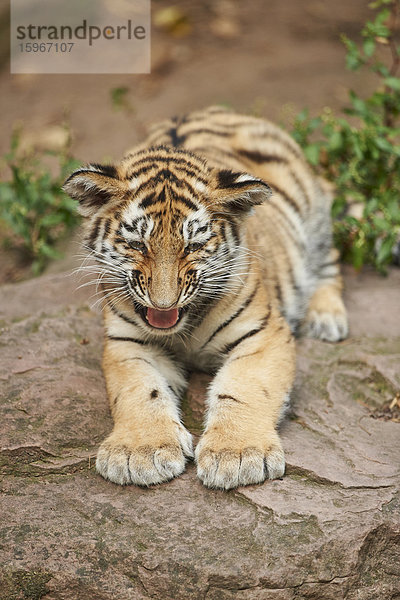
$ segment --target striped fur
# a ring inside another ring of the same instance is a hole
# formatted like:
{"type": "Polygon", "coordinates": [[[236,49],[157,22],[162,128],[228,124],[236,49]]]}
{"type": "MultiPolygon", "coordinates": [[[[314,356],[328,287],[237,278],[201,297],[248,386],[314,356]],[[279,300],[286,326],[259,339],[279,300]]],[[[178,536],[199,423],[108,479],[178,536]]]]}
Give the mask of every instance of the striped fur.
{"type": "Polygon", "coordinates": [[[298,146],[288,135],[269,122],[214,107],[182,118],[168,120],[155,126],[146,141],[115,166],[89,165],[73,173],[65,183],[65,190],[80,202],[80,211],[86,218],[86,248],[94,263],[82,266],[98,278],[104,306],[105,342],[103,366],[115,427],[98,452],[97,469],[103,476],[119,484],[151,485],[168,480],[183,472],[186,458],[193,456],[192,439],[180,421],[179,398],[186,386],[186,370],[197,367],[215,374],[208,393],[205,429],[195,453],[199,477],[206,486],[226,489],[284,475],[284,455],[276,428],[288,400],[295,372],[294,333],[300,329],[323,340],[336,341],[347,336],[347,324],[336,252],[332,248],[329,191],[311,173],[298,146]]]}

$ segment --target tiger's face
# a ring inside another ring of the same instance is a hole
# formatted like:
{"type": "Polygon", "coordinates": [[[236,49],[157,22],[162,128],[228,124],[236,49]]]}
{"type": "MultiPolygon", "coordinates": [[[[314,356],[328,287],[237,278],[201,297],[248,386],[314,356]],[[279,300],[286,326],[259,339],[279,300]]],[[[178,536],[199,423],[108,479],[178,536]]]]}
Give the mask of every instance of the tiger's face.
{"type": "Polygon", "coordinates": [[[166,335],[180,331],[208,309],[214,300],[233,291],[247,271],[248,254],[244,246],[244,218],[255,204],[260,204],[271,192],[266,183],[250,175],[209,167],[204,161],[188,152],[165,147],[159,147],[126,157],[121,164],[115,167],[93,164],[78,170],[69,177],[64,186],[65,191],[80,201],[80,211],[86,218],[86,246],[89,253],[95,260],[105,300],[115,306],[119,303],[130,303],[135,309],[135,322],[146,331],[158,335],[166,335]]]}

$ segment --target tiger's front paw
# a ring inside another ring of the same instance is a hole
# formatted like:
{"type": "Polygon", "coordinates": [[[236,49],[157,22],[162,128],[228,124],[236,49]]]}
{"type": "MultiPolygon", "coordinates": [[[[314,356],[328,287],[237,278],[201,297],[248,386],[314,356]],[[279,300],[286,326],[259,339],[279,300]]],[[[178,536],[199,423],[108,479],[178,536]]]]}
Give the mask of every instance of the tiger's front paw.
{"type": "Polygon", "coordinates": [[[307,314],[301,329],[306,336],[330,342],[336,342],[346,338],[348,334],[348,322],[346,309],[338,289],[328,284],[317,289],[311,298],[307,314]]]}
{"type": "Polygon", "coordinates": [[[104,478],[121,485],[134,484],[142,486],[149,486],[168,481],[181,474],[185,470],[186,457],[193,457],[192,442],[191,434],[181,427],[176,441],[170,441],[163,443],[147,445],[135,445],[133,440],[126,440],[113,433],[103,442],[99,449],[96,462],[96,469],[104,478]]]}
{"type": "Polygon", "coordinates": [[[239,486],[261,483],[266,479],[275,479],[284,476],[285,462],[284,453],[278,438],[263,447],[244,446],[240,449],[222,445],[220,439],[218,444],[213,444],[211,439],[207,440],[207,432],[200,441],[196,449],[197,472],[200,480],[208,487],[228,490],[239,486]]]}
{"type": "Polygon", "coordinates": [[[322,312],[315,310],[310,310],[308,314],[304,325],[303,330],[308,337],[330,342],[336,342],[345,339],[348,334],[348,325],[347,316],[345,311],[332,313],[328,312],[322,312]]]}

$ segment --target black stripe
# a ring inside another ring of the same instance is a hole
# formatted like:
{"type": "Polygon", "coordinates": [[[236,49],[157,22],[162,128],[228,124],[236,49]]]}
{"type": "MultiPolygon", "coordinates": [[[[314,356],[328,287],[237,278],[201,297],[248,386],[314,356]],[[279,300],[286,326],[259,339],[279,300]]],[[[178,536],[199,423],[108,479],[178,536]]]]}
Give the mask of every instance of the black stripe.
{"type": "Polygon", "coordinates": [[[295,142],[290,137],[289,139],[278,134],[270,131],[265,131],[262,135],[257,137],[266,141],[270,140],[274,140],[281,144],[287,149],[285,150],[291,151],[297,158],[301,159],[304,164],[304,156],[302,152],[295,142]]]}
{"type": "Polygon", "coordinates": [[[128,357],[130,358],[126,358],[118,362],[123,363],[133,361],[142,361],[148,364],[153,367],[154,367],[153,363],[146,359],[141,357],[128,357]]]}
{"type": "Polygon", "coordinates": [[[293,242],[299,250],[304,250],[304,243],[296,237],[297,231],[293,223],[289,220],[287,215],[278,204],[272,202],[268,205],[274,209],[281,215],[282,219],[277,221],[278,225],[282,226],[283,228],[290,237],[293,242]]]}
{"type": "MultiPolygon", "coordinates": [[[[151,177],[142,182],[138,188],[134,192],[136,197],[145,189],[149,187],[153,188],[159,183],[166,180],[170,182],[174,180],[180,183],[176,176],[167,169],[163,169],[153,174],[155,175],[151,177]]],[[[141,206],[139,203],[139,207],[141,206]]]]}
{"type": "MultiPolygon", "coordinates": [[[[189,193],[190,193],[192,197],[197,197],[198,193],[194,188],[189,181],[185,181],[177,179],[172,183],[176,184],[180,184],[176,186],[180,189],[182,187],[182,183],[184,183],[184,185],[189,193]]],[[[177,193],[174,189],[170,189],[170,193],[174,199],[176,194],[177,196],[177,193]]]]}
{"type": "MultiPolygon", "coordinates": [[[[188,176],[200,181],[205,184],[207,183],[207,180],[202,177],[199,172],[194,170],[195,167],[195,165],[190,165],[194,167],[194,168],[190,168],[190,167],[186,161],[173,161],[171,168],[177,171],[182,171],[188,176]]],[[[138,169],[134,173],[129,173],[129,177],[126,178],[128,181],[146,173],[152,169],[160,168],[160,165],[152,158],[150,163],[138,169]]],[[[167,162],[172,162],[169,158],[167,162]]],[[[134,189],[132,193],[137,193],[134,189]]],[[[161,162],[161,159],[158,161],[161,162]]]]}
{"type": "Polygon", "coordinates": [[[292,171],[294,170],[289,170],[290,174],[293,179],[300,190],[307,205],[307,207],[310,207],[310,199],[307,192],[305,187],[298,176],[292,171]]]}
{"type": "Polygon", "coordinates": [[[96,187],[89,190],[84,190],[79,198],[79,202],[84,206],[89,207],[95,207],[99,208],[105,204],[110,200],[111,196],[111,192],[101,189],[96,186],[96,187]]]}
{"type": "Polygon", "coordinates": [[[285,192],[279,187],[275,184],[273,184],[272,186],[271,184],[272,191],[275,191],[280,194],[285,201],[299,214],[300,214],[300,209],[296,202],[285,192]]]}
{"type": "Polygon", "coordinates": [[[177,201],[182,203],[189,208],[194,211],[198,211],[199,209],[199,207],[191,201],[185,197],[184,196],[176,195],[174,197],[174,201],[177,201]]]}
{"type": "Polygon", "coordinates": [[[216,135],[218,136],[227,137],[232,135],[232,131],[224,131],[213,129],[202,127],[203,128],[192,129],[188,131],[184,134],[186,138],[187,137],[191,135],[206,134],[216,135]]]}
{"type": "MultiPolygon", "coordinates": [[[[232,189],[237,190],[235,189],[245,188],[250,186],[255,188],[258,186],[265,188],[270,194],[272,190],[269,185],[260,179],[251,177],[247,180],[238,182],[233,180],[231,184],[226,185],[220,185],[218,189],[232,189]]],[[[226,182],[228,182],[228,176],[224,177],[226,182]]],[[[236,202],[233,200],[229,204],[233,204],[236,202]]],[[[262,202],[252,202],[252,204],[260,203],[262,202]]],[[[221,182],[221,178],[219,176],[219,183],[221,182]]],[[[238,198],[237,203],[241,202],[238,198]]],[[[237,173],[235,173],[235,178],[237,177],[237,173]]]]}
{"type": "Polygon", "coordinates": [[[174,165],[174,169],[178,171],[183,171],[188,177],[192,177],[193,179],[198,180],[205,184],[207,183],[206,180],[200,177],[199,176],[198,172],[183,165],[174,165]]]}
{"type": "Polygon", "coordinates": [[[291,285],[296,294],[300,293],[300,288],[296,281],[296,278],[293,265],[292,263],[292,259],[291,255],[286,252],[287,258],[288,259],[286,263],[287,268],[287,272],[289,275],[291,281],[291,285]]]}
{"type": "Polygon", "coordinates": [[[88,240],[88,246],[93,249],[93,245],[95,241],[98,236],[100,228],[102,222],[102,218],[98,217],[95,222],[92,230],[90,233],[88,240]]]}
{"type": "MultiPolygon", "coordinates": [[[[160,202],[164,201],[162,197],[156,197],[151,193],[140,202],[139,207],[145,209],[151,206],[156,205],[160,202]]],[[[199,207],[187,198],[183,196],[173,193],[171,195],[174,202],[179,202],[183,204],[187,207],[194,211],[198,211],[199,207]]],[[[152,216],[163,216],[163,212],[157,211],[159,212],[151,212],[152,216]]],[[[182,211],[178,211],[179,213],[182,211]]]]}
{"type": "MultiPolygon", "coordinates": [[[[132,233],[136,231],[136,227],[132,225],[129,225],[126,221],[122,222],[120,227],[117,232],[119,234],[121,234],[121,226],[129,232],[132,233]]],[[[138,219],[135,219],[137,225],[137,223],[138,219]]]]}
{"type": "Polygon", "coordinates": [[[98,172],[99,172],[104,175],[111,178],[116,179],[118,178],[118,175],[116,167],[112,165],[104,165],[96,163],[92,163],[91,166],[98,170],[98,172]]]}
{"type": "Polygon", "coordinates": [[[137,269],[133,269],[131,272],[132,276],[132,282],[135,286],[135,283],[139,288],[142,294],[143,295],[144,295],[146,290],[144,288],[142,284],[142,279],[143,281],[144,277],[141,271],[137,269]]]}
{"type": "Polygon", "coordinates": [[[178,135],[177,130],[177,126],[173,127],[168,131],[165,133],[171,138],[171,142],[172,146],[177,147],[181,146],[182,144],[185,140],[186,136],[184,135],[178,135]]]}
{"type": "Polygon", "coordinates": [[[280,285],[281,294],[283,291],[283,302],[280,303],[285,307],[286,298],[287,294],[286,293],[287,290],[285,288],[290,287],[296,294],[300,294],[300,288],[297,283],[293,266],[292,261],[293,259],[287,248],[283,247],[282,250],[286,257],[285,264],[284,262],[285,271],[280,270],[279,275],[284,275],[284,279],[283,286],[284,284],[284,290],[280,285]]]}
{"type": "MultiPolygon", "coordinates": [[[[192,196],[196,197],[198,194],[190,183],[178,177],[173,173],[167,169],[164,169],[153,176],[141,184],[135,192],[135,195],[139,195],[143,190],[149,187],[153,187],[163,181],[165,181],[170,185],[175,185],[178,189],[182,187],[182,183],[192,196]]],[[[164,200],[164,197],[161,191],[159,198],[155,196],[152,193],[148,194],[139,204],[139,208],[146,208],[152,204],[164,200]]],[[[175,190],[174,190],[169,187],[170,193],[173,198],[182,199],[182,196],[179,196],[175,190]]],[[[194,210],[198,210],[198,207],[194,203],[190,203],[190,207],[194,210]]],[[[185,198],[183,202],[188,205],[189,200],[185,198]]]]}
{"type": "Polygon", "coordinates": [[[154,193],[151,193],[141,200],[141,201],[138,206],[140,208],[145,209],[152,205],[157,203],[160,202],[165,202],[165,190],[163,189],[158,196],[155,196],[154,193]]]}
{"type": "Polygon", "coordinates": [[[141,345],[146,345],[149,343],[143,340],[129,337],[123,337],[107,335],[107,338],[112,341],[123,341],[140,344],[141,345]]]}
{"type": "Polygon", "coordinates": [[[234,222],[230,221],[229,224],[231,229],[231,233],[233,237],[236,244],[236,245],[240,245],[240,237],[238,229],[238,224],[234,222]]]}
{"type": "Polygon", "coordinates": [[[119,311],[110,303],[108,303],[108,305],[112,312],[117,316],[126,322],[133,325],[137,326],[137,323],[124,314],[119,311]]]}
{"type": "Polygon", "coordinates": [[[93,164],[86,166],[88,167],[83,167],[73,172],[65,181],[64,185],[68,183],[72,179],[76,176],[84,174],[95,174],[116,179],[118,178],[117,174],[117,170],[114,166],[110,165],[102,165],[95,163],[97,164],[93,164]]]}
{"type": "Polygon", "coordinates": [[[112,219],[111,218],[107,218],[109,219],[106,219],[104,225],[103,238],[107,236],[108,236],[109,233],[111,228],[111,223],[112,219]]]}
{"type": "Polygon", "coordinates": [[[117,394],[113,400],[112,403],[113,401],[113,408],[116,405],[119,400],[120,396],[120,394],[117,394]]]}
{"type": "Polygon", "coordinates": [[[240,156],[245,158],[251,161],[259,164],[263,163],[272,162],[283,163],[287,164],[288,160],[284,157],[276,155],[270,155],[264,154],[258,151],[253,151],[245,149],[236,150],[240,156]]]}
{"type": "Polygon", "coordinates": [[[278,280],[275,285],[275,290],[277,297],[277,298],[280,304],[282,301],[282,291],[281,286],[279,280],[278,280]]]}
{"type": "Polygon", "coordinates": [[[218,396],[218,400],[231,400],[237,403],[243,404],[243,401],[240,400],[230,395],[223,394],[219,394],[218,396]]]}
{"type": "Polygon", "coordinates": [[[152,193],[147,196],[139,203],[138,208],[140,208],[145,209],[154,204],[158,201],[158,197],[157,199],[152,193]]]}
{"type": "Polygon", "coordinates": [[[243,355],[241,355],[231,360],[231,362],[238,361],[236,360],[247,358],[251,356],[253,356],[259,354],[264,350],[261,349],[254,352],[243,355]]]}
{"type": "Polygon", "coordinates": [[[117,243],[125,245],[125,246],[129,247],[130,244],[129,243],[126,239],[120,236],[118,236],[114,238],[114,242],[117,243]]]}
{"type": "Polygon", "coordinates": [[[337,260],[332,260],[328,262],[326,262],[320,265],[320,267],[319,267],[321,270],[332,266],[337,266],[339,262],[339,259],[335,259],[337,260]]]}
{"type": "Polygon", "coordinates": [[[237,179],[237,173],[229,169],[221,169],[218,173],[218,187],[224,189],[233,187],[236,179],[237,179]]]}
{"type": "Polygon", "coordinates": [[[157,167],[158,166],[156,162],[152,159],[148,165],[144,165],[144,166],[135,171],[133,175],[131,174],[125,179],[130,180],[131,180],[141,175],[146,173],[150,170],[157,167]]]}
{"type": "MultiPolygon", "coordinates": [[[[142,238],[143,240],[145,236],[145,234],[148,228],[148,224],[147,220],[143,220],[143,221],[140,228],[140,234],[142,238]]],[[[145,254],[147,251],[143,253],[145,254]]]]}
{"type": "Polygon", "coordinates": [[[228,354],[237,346],[242,342],[247,339],[257,334],[265,328],[269,318],[271,310],[270,309],[268,313],[264,318],[260,326],[259,327],[248,332],[233,342],[226,345],[222,351],[222,354],[228,354]]]}
{"type": "Polygon", "coordinates": [[[230,353],[233,349],[243,341],[248,338],[253,336],[260,332],[265,327],[259,327],[261,328],[254,329],[242,336],[238,339],[231,343],[225,346],[226,347],[222,350],[222,354],[226,354],[230,353]]]}
{"type": "MultiPolygon", "coordinates": [[[[195,169],[202,168],[204,169],[205,165],[204,159],[187,150],[171,150],[171,147],[160,146],[148,149],[145,156],[136,160],[132,166],[132,170],[127,174],[127,179],[132,179],[135,175],[135,168],[139,166],[146,165],[146,163],[171,163],[171,166],[176,166],[180,165],[195,169]],[[166,152],[168,156],[158,155],[153,155],[157,152],[166,152]],[[184,154],[185,157],[178,156],[174,153],[184,154]],[[148,152],[152,154],[147,154],[148,152]]],[[[197,178],[204,183],[208,182],[201,175],[196,173],[197,178]]],[[[135,155],[128,155],[128,157],[136,158],[135,155]]]]}
{"type": "Polygon", "coordinates": [[[238,158],[236,153],[228,150],[224,148],[218,148],[212,147],[214,148],[203,146],[196,146],[196,153],[204,153],[204,155],[208,157],[212,156],[213,160],[218,160],[226,169],[226,158],[231,158],[237,162],[238,162],[238,158]]]}
{"type": "Polygon", "coordinates": [[[226,225],[224,221],[221,221],[220,228],[220,234],[222,238],[223,242],[225,242],[227,241],[226,232],[226,225]]]}
{"type": "Polygon", "coordinates": [[[224,322],[214,331],[205,344],[200,348],[202,349],[223,329],[226,327],[244,311],[250,304],[254,298],[257,292],[258,288],[258,283],[255,288],[251,294],[246,300],[240,308],[228,319],[224,322]]]}

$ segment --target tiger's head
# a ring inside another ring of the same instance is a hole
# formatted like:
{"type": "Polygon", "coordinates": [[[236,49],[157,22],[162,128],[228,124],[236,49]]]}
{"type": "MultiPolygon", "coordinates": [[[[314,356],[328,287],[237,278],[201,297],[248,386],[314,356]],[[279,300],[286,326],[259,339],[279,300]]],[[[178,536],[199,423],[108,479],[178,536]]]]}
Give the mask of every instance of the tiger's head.
{"type": "Polygon", "coordinates": [[[148,333],[164,335],[179,331],[205,311],[214,300],[235,290],[248,269],[248,253],[244,245],[244,217],[250,213],[253,206],[262,203],[271,193],[269,186],[252,175],[211,167],[202,159],[187,151],[166,147],[157,147],[129,155],[117,166],[91,164],[74,171],[66,181],[63,189],[73,198],[79,200],[79,211],[86,219],[85,247],[97,263],[96,270],[106,301],[112,304],[127,303],[134,307],[137,323],[148,333]]]}

